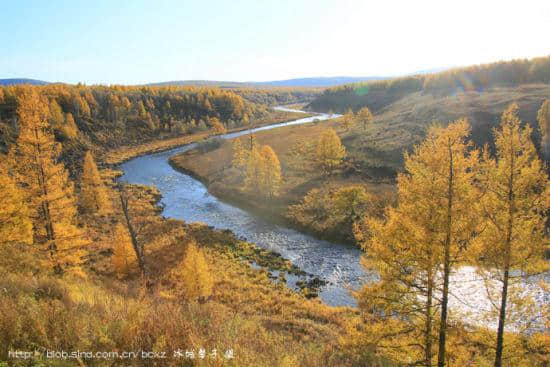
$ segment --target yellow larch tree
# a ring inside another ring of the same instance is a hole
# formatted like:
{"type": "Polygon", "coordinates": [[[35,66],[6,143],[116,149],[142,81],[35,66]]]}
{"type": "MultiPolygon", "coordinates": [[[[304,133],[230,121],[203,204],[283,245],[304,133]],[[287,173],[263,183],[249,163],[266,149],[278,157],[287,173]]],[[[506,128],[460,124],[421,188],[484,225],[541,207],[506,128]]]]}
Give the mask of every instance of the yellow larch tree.
{"type": "Polygon", "coordinates": [[[76,138],[78,134],[78,127],[77,127],[73,116],[70,112],[65,115],[65,121],[63,125],[61,126],[61,130],[63,135],[66,139],[71,140],[76,138]]]}
{"type": "Polygon", "coordinates": [[[522,128],[520,120],[517,115],[517,105],[513,104],[502,113],[500,127],[494,131],[496,151],[496,157],[492,158],[485,151],[480,180],[484,195],[481,201],[483,211],[484,225],[476,241],[477,258],[480,262],[479,268],[487,277],[502,284],[495,303],[498,309],[498,324],[494,367],[502,367],[504,351],[504,330],[509,310],[509,300],[515,299],[522,303],[526,298],[511,297],[510,292],[513,286],[529,275],[540,273],[549,270],[548,262],[544,258],[544,252],[548,247],[548,239],[544,237],[545,224],[547,219],[545,215],[550,207],[550,184],[542,163],[531,140],[531,128],[527,125],[522,128]]]}
{"type": "Polygon", "coordinates": [[[31,274],[39,270],[40,267],[37,258],[40,254],[33,245],[33,233],[31,213],[25,200],[25,196],[23,191],[19,186],[12,175],[12,163],[8,164],[8,158],[0,153],[0,196],[2,199],[2,205],[0,209],[0,276],[15,272],[25,272],[31,274]]]}
{"type": "Polygon", "coordinates": [[[251,135],[250,138],[250,148],[248,152],[247,162],[246,166],[245,189],[252,191],[259,192],[262,184],[264,171],[263,164],[264,166],[264,161],[260,152],[260,148],[257,143],[255,137],[251,135]]]}
{"type": "Polygon", "coordinates": [[[329,173],[339,166],[346,155],[346,151],[335,131],[331,129],[327,129],[322,133],[317,145],[316,156],[319,163],[325,174],[329,173]]]}
{"type": "Polygon", "coordinates": [[[50,123],[53,128],[57,130],[61,129],[64,123],[65,119],[63,112],[61,108],[54,98],[52,99],[49,104],[50,118],[50,123]]]}
{"type": "Polygon", "coordinates": [[[366,130],[369,125],[373,121],[374,117],[374,116],[368,107],[363,107],[356,113],[355,118],[358,122],[362,124],[364,130],[366,130]]]}
{"type": "Polygon", "coordinates": [[[87,151],[85,154],[83,162],[83,170],[81,178],[81,206],[86,212],[93,213],[104,214],[108,213],[113,209],[105,186],[104,185],[96,165],[95,160],[91,152],[87,151]]]}
{"type": "Polygon", "coordinates": [[[125,226],[120,223],[117,223],[114,233],[113,240],[113,248],[112,263],[116,273],[119,278],[122,278],[128,275],[136,259],[136,254],[131,241],[128,231],[125,226]]]}
{"type": "MultiPolygon", "coordinates": [[[[366,252],[364,263],[366,268],[379,274],[379,280],[364,287],[359,296],[360,303],[373,315],[380,311],[387,317],[401,315],[399,322],[392,320],[396,325],[396,334],[391,334],[391,338],[381,338],[387,342],[396,342],[403,348],[392,357],[399,359],[399,353],[415,355],[417,359],[411,362],[431,366],[434,357],[435,333],[439,331],[438,356],[438,366],[445,363],[445,349],[447,333],[447,311],[450,272],[466,258],[465,248],[475,235],[480,220],[475,207],[479,196],[474,183],[479,154],[465,141],[470,131],[466,120],[459,120],[444,128],[436,125],[430,128],[426,140],[416,148],[411,155],[405,154],[405,173],[398,175],[398,207],[388,208],[384,219],[366,219],[355,226],[356,238],[366,252]],[[421,344],[411,345],[411,340],[422,340],[421,344]],[[438,326],[435,318],[439,312],[440,317],[438,326]]],[[[399,360],[403,363],[412,361],[399,360]]]]}
{"type": "Polygon", "coordinates": [[[224,134],[226,133],[226,129],[222,122],[217,118],[215,117],[210,119],[210,123],[213,134],[220,135],[220,134],[224,134]]]}
{"type": "Polygon", "coordinates": [[[262,163],[261,168],[263,171],[261,175],[262,180],[261,184],[261,188],[267,198],[271,199],[278,194],[281,184],[282,179],[281,172],[281,168],[279,160],[276,154],[272,148],[268,145],[264,145],[261,150],[260,154],[262,163]]]}
{"type": "Polygon", "coordinates": [[[313,157],[314,143],[304,139],[300,139],[292,144],[292,145],[286,156],[287,159],[285,160],[287,167],[288,167],[296,171],[300,171],[301,172],[312,168],[310,163],[313,157]]]}
{"type": "Polygon", "coordinates": [[[351,129],[355,122],[355,117],[352,110],[351,109],[347,109],[349,110],[341,117],[341,122],[343,127],[346,131],[351,129]]]}
{"type": "Polygon", "coordinates": [[[232,145],[232,166],[235,168],[241,169],[246,166],[246,153],[244,149],[240,139],[237,138],[233,140],[232,145]]]}
{"type": "Polygon", "coordinates": [[[37,243],[42,244],[47,250],[49,262],[55,273],[61,274],[69,269],[74,272],[78,272],[84,247],[88,244],[84,231],[78,226],[76,201],[74,195],[74,187],[63,164],[59,161],[60,145],[55,141],[47,120],[49,113],[47,101],[37,92],[36,88],[26,87],[20,89],[17,98],[17,112],[19,119],[19,135],[16,143],[10,152],[10,159],[17,163],[17,181],[22,183],[25,190],[27,202],[33,214],[34,234],[37,243]]]}
{"type": "Polygon", "coordinates": [[[32,222],[30,216],[30,212],[25,202],[24,194],[21,188],[17,186],[15,180],[11,175],[7,164],[8,158],[0,154],[0,196],[2,199],[2,204],[0,212],[0,246],[5,244],[18,243],[31,244],[33,240],[32,227],[32,222]]]}
{"type": "Polygon", "coordinates": [[[537,115],[537,119],[539,124],[539,128],[541,136],[541,149],[543,158],[547,161],[550,161],[550,98],[544,102],[539,110],[537,115]]]}
{"type": "Polygon", "coordinates": [[[172,274],[176,278],[182,280],[183,289],[182,289],[184,297],[189,301],[202,300],[210,296],[212,292],[213,282],[213,278],[209,270],[209,268],[203,253],[194,240],[191,240],[187,245],[186,252],[183,260],[174,270],[172,274]]]}

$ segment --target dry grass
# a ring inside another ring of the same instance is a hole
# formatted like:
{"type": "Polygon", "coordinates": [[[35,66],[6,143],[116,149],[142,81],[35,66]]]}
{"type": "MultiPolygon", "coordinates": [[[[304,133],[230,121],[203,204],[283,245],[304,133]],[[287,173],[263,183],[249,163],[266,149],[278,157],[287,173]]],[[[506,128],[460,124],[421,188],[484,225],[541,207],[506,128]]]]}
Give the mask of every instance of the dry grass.
{"type": "MultiPolygon", "coordinates": [[[[90,216],[85,219],[94,238],[86,267],[87,279],[55,278],[42,272],[32,276],[22,272],[0,268],[0,361],[9,361],[10,365],[25,365],[30,361],[16,361],[7,357],[8,350],[123,351],[166,351],[169,356],[177,349],[218,349],[218,359],[206,359],[200,363],[206,366],[350,366],[338,341],[345,335],[345,323],[358,317],[354,309],[329,307],[316,300],[309,300],[267,277],[266,269],[254,269],[231,250],[230,243],[237,240],[231,233],[213,230],[202,224],[186,224],[180,221],[160,218],[156,207],[157,193],[154,188],[132,185],[126,189],[131,201],[141,203],[140,215],[152,221],[153,227],[141,237],[145,247],[151,286],[145,289],[136,269],[125,279],[117,280],[111,270],[109,228],[118,216],[90,216]],[[213,296],[203,303],[188,302],[178,296],[182,280],[173,278],[171,270],[182,260],[189,239],[195,239],[203,249],[214,280],[213,296]],[[232,348],[235,353],[234,361],[222,358],[223,351],[232,348]]],[[[33,364],[64,366],[74,365],[76,361],[49,360],[35,356],[33,364]]],[[[190,365],[190,361],[169,358],[155,361],[156,365],[190,365]]],[[[114,360],[83,360],[83,364],[95,366],[113,365],[114,360]]],[[[151,365],[152,361],[139,359],[120,361],[123,365],[151,365]]],[[[117,194],[111,190],[113,201],[117,194]]]]}

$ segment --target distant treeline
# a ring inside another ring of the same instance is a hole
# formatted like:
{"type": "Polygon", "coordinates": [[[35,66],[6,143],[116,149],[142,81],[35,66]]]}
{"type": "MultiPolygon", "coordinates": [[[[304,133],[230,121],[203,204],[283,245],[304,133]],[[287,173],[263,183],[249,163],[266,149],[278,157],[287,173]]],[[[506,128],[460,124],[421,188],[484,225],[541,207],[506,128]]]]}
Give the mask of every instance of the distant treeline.
{"type": "Polygon", "coordinates": [[[439,96],[471,91],[481,92],[491,87],[510,87],[530,83],[550,83],[550,56],[544,57],[499,62],[452,69],[435,74],[417,75],[371,82],[351,84],[327,89],[308,106],[315,111],[331,111],[342,113],[350,109],[356,111],[366,106],[375,112],[411,93],[420,92],[427,93],[439,96]]]}
{"type": "Polygon", "coordinates": [[[252,102],[271,106],[276,105],[304,102],[310,102],[316,97],[320,95],[323,90],[320,88],[305,88],[283,87],[269,87],[264,89],[252,88],[237,88],[232,90],[237,94],[252,102]]]}
{"type": "MultiPolygon", "coordinates": [[[[296,102],[307,98],[311,99],[311,91],[301,90],[293,91],[287,88],[275,89],[264,91],[253,89],[230,90],[208,87],[139,87],[117,86],[93,86],[57,84],[51,84],[44,86],[36,87],[48,100],[50,111],[50,123],[60,141],[76,139],[81,131],[88,142],[98,146],[107,147],[143,142],[151,139],[197,132],[211,129],[220,122],[228,128],[234,128],[251,124],[267,116],[269,111],[267,105],[296,102]]],[[[9,86],[0,88],[0,141],[4,148],[15,137],[17,104],[16,97],[21,89],[29,86],[9,86]]]]}

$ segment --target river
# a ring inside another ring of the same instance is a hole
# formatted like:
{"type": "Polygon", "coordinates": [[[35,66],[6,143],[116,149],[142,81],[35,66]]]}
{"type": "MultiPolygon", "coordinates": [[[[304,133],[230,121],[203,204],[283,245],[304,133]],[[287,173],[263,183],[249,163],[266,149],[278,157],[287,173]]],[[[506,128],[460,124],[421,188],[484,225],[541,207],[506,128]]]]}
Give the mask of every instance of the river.
{"type": "MultiPolygon", "coordinates": [[[[355,306],[356,302],[348,290],[355,289],[370,278],[360,265],[361,250],[354,246],[321,240],[293,229],[268,222],[250,213],[222,201],[209,193],[206,187],[199,181],[186,174],[174,170],[167,161],[172,156],[194,148],[197,144],[193,143],[162,152],[150,154],[134,158],[122,164],[120,168],[124,173],[119,179],[124,182],[156,186],[162,195],[161,203],[164,208],[162,214],[166,217],[181,219],[187,222],[202,222],[219,229],[229,229],[237,235],[263,248],[277,252],[303,270],[328,282],[320,289],[319,296],[326,304],[334,306],[355,306]]],[[[477,276],[474,268],[462,267],[452,274],[450,281],[453,292],[450,296],[449,305],[456,316],[475,324],[484,324],[492,328],[496,327],[496,319],[488,321],[481,317],[491,308],[483,280],[477,276]]],[[[340,115],[316,114],[314,116],[223,135],[222,138],[229,139],[263,130],[311,122],[317,119],[321,122],[340,115]]],[[[547,305],[550,301],[550,294],[539,286],[533,280],[525,284],[525,288],[536,300],[539,305],[547,305]]],[[[288,285],[293,287],[297,279],[287,274],[288,285]]],[[[281,107],[276,109],[296,112],[304,112],[281,107]]],[[[548,283],[548,273],[545,277],[548,283]]]]}
{"type": "MultiPolygon", "coordinates": [[[[303,270],[328,282],[318,290],[321,301],[334,306],[355,306],[355,301],[349,292],[349,288],[356,289],[368,278],[359,262],[361,251],[354,246],[321,240],[293,229],[271,223],[243,210],[222,201],[209,193],[206,187],[199,181],[186,174],[174,170],[168,163],[170,157],[194,148],[197,144],[193,143],[162,152],[150,154],[134,158],[122,164],[120,168],[124,173],[118,180],[129,183],[156,186],[162,195],[161,204],[164,208],[162,214],[166,217],[181,219],[187,222],[202,222],[219,229],[229,229],[237,235],[263,248],[277,252],[303,270]]],[[[314,116],[277,124],[221,135],[225,140],[259,131],[292,125],[308,123],[317,120],[321,122],[339,115],[315,114],[314,116]]],[[[281,107],[275,109],[297,112],[304,112],[281,107]]]]}

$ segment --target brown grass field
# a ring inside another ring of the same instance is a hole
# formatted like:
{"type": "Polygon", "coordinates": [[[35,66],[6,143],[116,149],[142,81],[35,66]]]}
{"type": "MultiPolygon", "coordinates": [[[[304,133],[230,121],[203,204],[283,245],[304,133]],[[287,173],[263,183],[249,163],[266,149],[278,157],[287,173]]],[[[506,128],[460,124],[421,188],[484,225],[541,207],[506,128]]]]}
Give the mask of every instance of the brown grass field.
{"type": "MultiPolygon", "coordinates": [[[[534,128],[534,140],[538,142],[538,131],[536,127],[536,113],[543,101],[550,96],[550,85],[527,85],[516,88],[496,88],[483,93],[469,92],[453,96],[435,97],[429,94],[413,93],[383,109],[367,127],[356,124],[349,130],[345,130],[338,119],[262,131],[255,134],[258,143],[270,145],[278,156],[281,163],[283,181],[279,196],[271,202],[243,189],[242,174],[231,167],[232,145],[230,141],[225,141],[216,149],[205,152],[192,150],[172,158],[171,162],[174,167],[195,176],[207,185],[211,193],[229,202],[256,212],[277,221],[285,221],[289,224],[293,224],[288,217],[288,206],[297,203],[313,188],[327,188],[348,185],[361,184],[377,198],[394,196],[395,175],[402,170],[403,153],[410,150],[423,139],[429,126],[434,123],[445,124],[466,116],[472,127],[471,138],[479,147],[490,141],[492,128],[497,126],[502,111],[513,101],[520,106],[520,117],[534,128]],[[316,144],[322,131],[328,128],[336,130],[347,150],[347,157],[341,168],[332,175],[323,175],[313,159],[307,160],[297,167],[292,165],[288,155],[294,143],[304,141],[316,144]]],[[[248,142],[246,137],[240,137],[244,147],[248,142]]]]}

